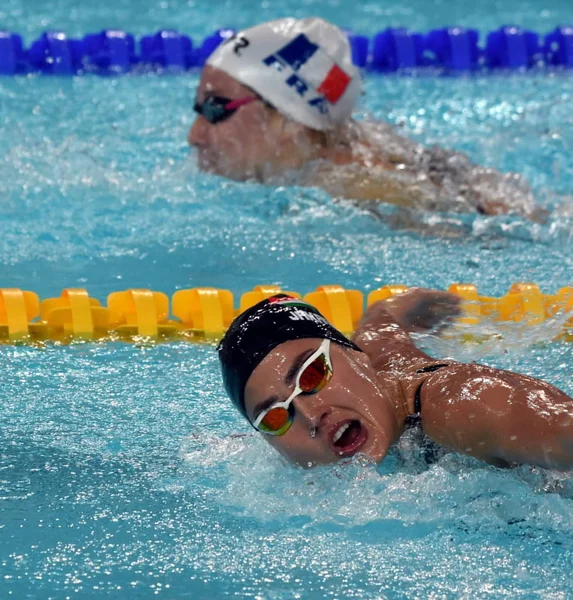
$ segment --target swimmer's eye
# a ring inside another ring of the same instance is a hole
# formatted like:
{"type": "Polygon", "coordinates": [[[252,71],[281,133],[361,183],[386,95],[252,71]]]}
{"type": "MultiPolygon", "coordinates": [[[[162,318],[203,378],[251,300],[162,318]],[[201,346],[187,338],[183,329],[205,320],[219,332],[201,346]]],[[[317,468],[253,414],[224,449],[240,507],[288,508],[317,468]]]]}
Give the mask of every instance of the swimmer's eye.
{"type": "Polygon", "coordinates": [[[326,354],[319,354],[299,375],[298,384],[301,390],[301,395],[310,395],[318,393],[326,386],[332,375],[332,370],[330,367],[326,354]]]}
{"type": "Polygon", "coordinates": [[[333,373],[332,363],[330,357],[330,339],[325,339],[317,350],[306,359],[298,371],[296,378],[295,388],[289,398],[284,402],[275,403],[269,408],[260,412],[254,421],[253,426],[263,433],[280,436],[287,432],[294,420],[294,409],[293,400],[300,395],[311,395],[320,392],[328,383],[332,377],[333,373]]]}
{"type": "Polygon", "coordinates": [[[293,420],[293,416],[291,412],[288,408],[276,407],[268,410],[264,417],[259,425],[259,429],[264,432],[276,435],[283,435],[290,427],[293,420]]]}
{"type": "Polygon", "coordinates": [[[249,97],[237,99],[232,99],[220,96],[209,96],[201,103],[196,101],[194,105],[194,111],[201,115],[211,124],[217,124],[229,118],[241,107],[258,99],[255,97],[249,97]]]}

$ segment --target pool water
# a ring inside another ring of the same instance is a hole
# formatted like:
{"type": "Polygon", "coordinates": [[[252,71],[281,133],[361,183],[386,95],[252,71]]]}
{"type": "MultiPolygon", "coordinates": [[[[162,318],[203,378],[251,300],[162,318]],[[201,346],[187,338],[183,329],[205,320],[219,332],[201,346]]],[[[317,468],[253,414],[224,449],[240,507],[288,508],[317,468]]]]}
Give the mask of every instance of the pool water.
{"type": "MultiPolygon", "coordinates": [[[[463,456],[448,453],[429,466],[409,435],[378,468],[361,460],[306,472],[288,465],[249,430],[223,397],[214,347],[179,343],[152,345],[114,344],[0,348],[4,392],[0,408],[0,598],[333,598],[567,598],[573,595],[573,481],[570,475],[528,467],[503,472],[463,456]]],[[[58,78],[5,78],[0,80],[0,224],[0,280],[3,286],[35,290],[42,298],[57,296],[64,287],[81,286],[103,301],[109,292],[143,286],[170,294],[181,288],[209,285],[231,289],[236,297],[260,283],[275,283],[305,293],[326,282],[368,291],[388,282],[444,288],[456,281],[474,282],[485,295],[503,295],[514,281],[535,281],[548,293],[573,283],[573,165],[573,77],[563,73],[445,78],[368,76],[360,117],[387,119],[406,135],[465,151],[478,163],[524,174],[541,204],[552,211],[547,224],[533,224],[514,217],[420,215],[426,233],[393,228],[368,210],[313,189],[238,184],[198,172],[185,142],[198,73],[192,75],[58,78]]],[[[51,4],[10,0],[0,8],[2,26],[24,33],[28,42],[48,26],[79,35],[106,26],[123,27],[141,35],[169,25],[199,37],[222,25],[243,25],[286,14],[319,14],[364,34],[407,22],[419,31],[454,22],[490,30],[509,20],[544,32],[571,18],[567,2],[412,2],[406,5],[289,0],[289,9],[266,2],[150,2],[130,0],[81,6],[62,0],[51,4]]],[[[438,353],[540,376],[572,394],[573,344],[552,342],[554,327],[532,329],[510,328],[499,341],[479,346],[426,337],[419,342],[438,353]]]]}

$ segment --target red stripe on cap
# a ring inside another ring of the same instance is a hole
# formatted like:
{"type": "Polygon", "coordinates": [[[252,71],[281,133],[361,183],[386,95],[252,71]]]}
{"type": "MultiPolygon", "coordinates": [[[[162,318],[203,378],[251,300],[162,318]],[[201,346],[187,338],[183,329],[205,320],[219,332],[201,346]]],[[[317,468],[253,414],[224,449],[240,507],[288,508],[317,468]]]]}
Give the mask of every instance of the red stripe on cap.
{"type": "Polygon", "coordinates": [[[325,78],[317,89],[317,92],[321,94],[332,104],[336,103],[344,93],[351,79],[343,70],[336,65],[334,65],[330,70],[325,78]]]}
{"type": "Polygon", "coordinates": [[[291,296],[285,295],[282,295],[278,296],[272,296],[268,298],[269,303],[279,303],[284,302],[297,301],[297,299],[291,296]]]}

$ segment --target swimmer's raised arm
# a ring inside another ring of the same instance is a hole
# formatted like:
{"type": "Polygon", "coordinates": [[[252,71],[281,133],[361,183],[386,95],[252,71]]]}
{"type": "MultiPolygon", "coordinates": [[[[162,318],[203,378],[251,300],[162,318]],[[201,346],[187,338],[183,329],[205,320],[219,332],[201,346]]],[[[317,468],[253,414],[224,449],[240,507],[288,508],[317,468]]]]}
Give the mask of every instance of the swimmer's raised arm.
{"type": "Polygon", "coordinates": [[[415,346],[409,334],[434,329],[441,327],[460,312],[460,301],[458,297],[448,292],[419,288],[414,288],[384,301],[373,304],[367,311],[353,337],[353,341],[368,354],[375,368],[382,370],[404,370],[419,362],[426,364],[431,358],[415,346]]]}
{"type": "Polygon", "coordinates": [[[413,371],[433,360],[414,345],[408,333],[435,328],[459,313],[459,299],[450,293],[421,289],[413,289],[388,300],[376,303],[368,310],[353,339],[369,356],[374,367],[380,371],[403,372],[405,389],[419,388],[422,419],[425,433],[439,443],[452,449],[498,465],[528,463],[550,468],[567,469],[573,467],[573,399],[550,384],[524,375],[476,364],[465,364],[452,361],[426,376],[422,385],[413,371]]]}

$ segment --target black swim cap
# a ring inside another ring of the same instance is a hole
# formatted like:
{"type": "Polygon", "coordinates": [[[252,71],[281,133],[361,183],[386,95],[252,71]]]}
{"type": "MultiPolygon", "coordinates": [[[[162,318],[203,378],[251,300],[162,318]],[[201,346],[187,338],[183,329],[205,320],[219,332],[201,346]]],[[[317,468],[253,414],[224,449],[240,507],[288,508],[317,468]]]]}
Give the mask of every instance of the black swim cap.
{"type": "Polygon", "coordinates": [[[256,367],[271,350],[286,341],[308,338],[316,338],[329,339],[342,346],[361,351],[359,347],[337,330],[310,304],[284,294],[279,294],[260,302],[238,316],[233,322],[218,347],[219,358],[221,363],[224,386],[232,402],[246,419],[248,418],[245,409],[244,394],[246,382],[256,367]]]}

